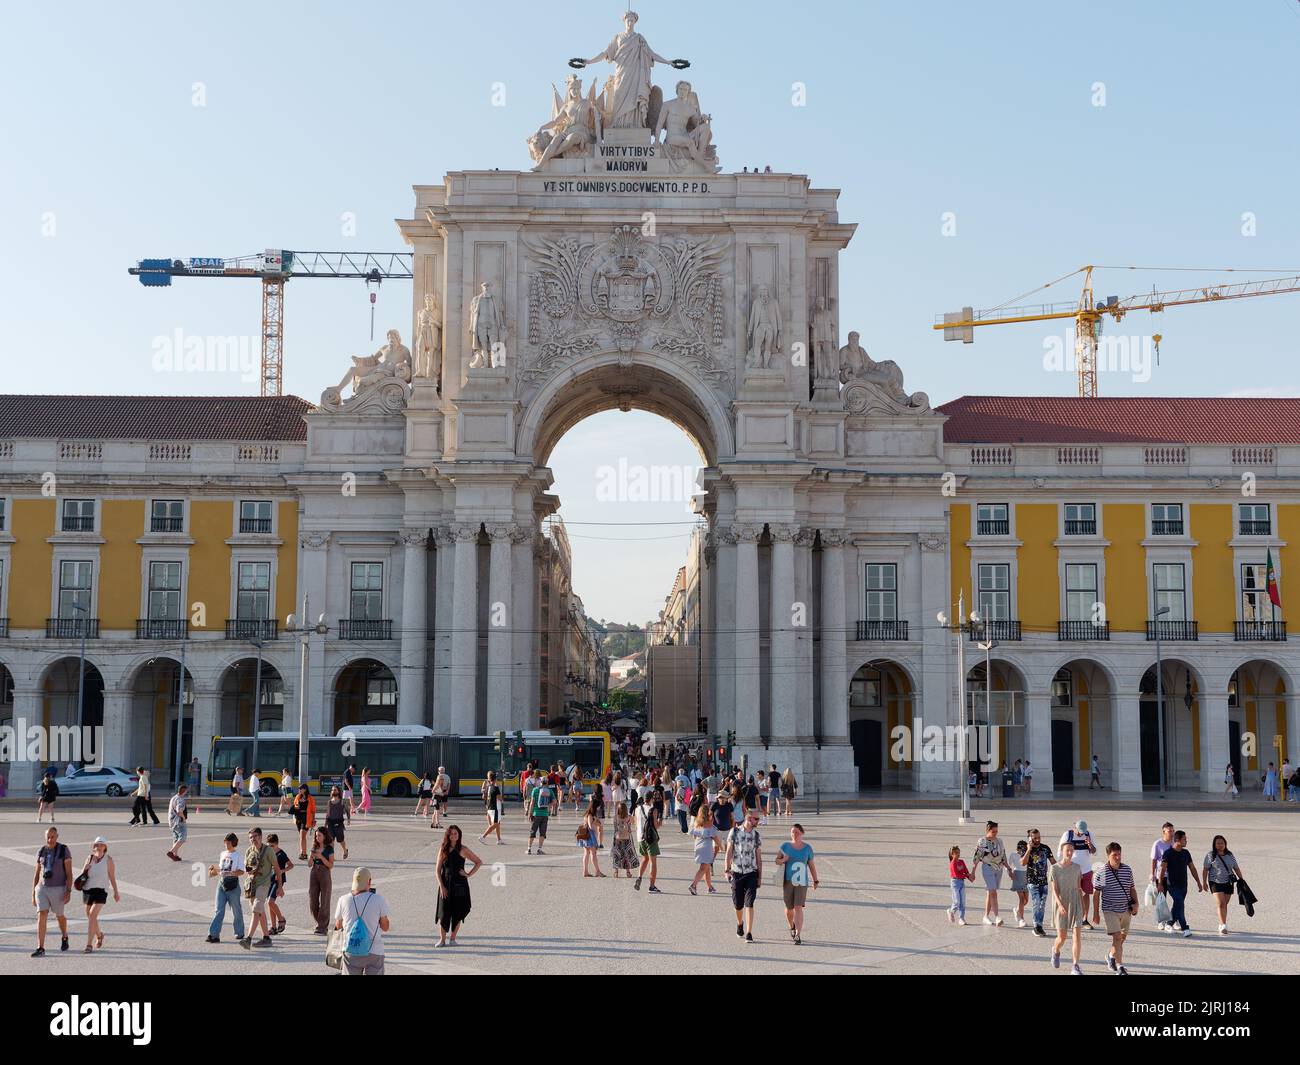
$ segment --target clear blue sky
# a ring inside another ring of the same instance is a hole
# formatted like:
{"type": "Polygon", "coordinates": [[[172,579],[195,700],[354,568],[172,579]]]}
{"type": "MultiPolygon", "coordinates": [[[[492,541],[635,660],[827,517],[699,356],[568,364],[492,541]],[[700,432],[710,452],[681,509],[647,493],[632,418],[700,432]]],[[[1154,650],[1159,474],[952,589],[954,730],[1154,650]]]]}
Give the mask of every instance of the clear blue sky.
{"type": "MultiPolygon", "coordinates": [[[[928,328],[936,311],[992,305],[1083,264],[1300,269],[1300,214],[1295,201],[1300,63],[1300,4],[1293,0],[1151,4],[778,3],[706,4],[653,0],[638,5],[640,30],[661,54],[686,57],[726,168],[760,165],[809,173],[817,186],[841,188],[841,218],[860,227],[842,262],[841,328],[857,328],[874,357],[898,360],[909,384],[940,402],[962,393],[1072,393],[1072,378],[1042,371],[1044,327],[990,329],[971,346],[944,344],[928,328]],[[807,84],[807,107],[790,105],[794,81],[807,84]],[[944,212],[956,214],[956,236],[941,235],[944,212]],[[1254,212],[1256,236],[1242,236],[1243,213],[1254,212]],[[1106,107],[1092,106],[1096,82],[1104,83],[1106,107]]],[[[183,281],[169,290],[145,290],[124,271],[141,256],[237,255],[272,247],[401,251],[393,219],[412,213],[411,184],[435,182],[450,168],[528,166],[523,139],[549,115],[550,84],[567,74],[566,58],[597,53],[617,29],[622,2],[575,0],[565,4],[282,3],[17,5],[8,10],[0,73],[4,166],[0,167],[0,323],[7,345],[5,391],[232,393],[257,389],[237,375],[158,374],[152,366],[153,338],[174,333],[246,335],[256,352],[259,295],[252,281],[183,281]],[[343,213],[356,216],[356,236],[341,234],[343,213]],[[492,106],[495,82],[505,84],[506,107],[492,106]],[[191,103],[201,81],[207,105],[191,103]]],[[[1221,394],[1244,389],[1300,395],[1294,355],[1300,294],[1128,318],[1124,333],[1163,332],[1162,363],[1149,383],[1103,375],[1103,394],[1221,394]]],[[[340,376],[347,355],[370,349],[368,301],[362,283],[298,281],[286,294],[286,389],[312,399],[340,376]]],[[[575,581],[592,614],[642,620],[663,602],[685,539],[628,545],[575,541],[575,581]],[[622,587],[608,575],[620,557],[636,571],[622,587]]],[[[632,462],[694,462],[694,452],[678,432],[646,416],[623,416],[635,434],[611,434],[608,414],[573,430],[552,461],[570,521],[594,492],[590,470],[564,466],[588,441],[632,462]]],[[[1099,293],[1120,295],[1226,277],[1210,272],[1102,275],[1099,293]]],[[[381,292],[377,327],[409,328],[409,286],[393,282],[381,292]]],[[[679,520],[680,505],[628,510],[620,520],[679,520]]]]}

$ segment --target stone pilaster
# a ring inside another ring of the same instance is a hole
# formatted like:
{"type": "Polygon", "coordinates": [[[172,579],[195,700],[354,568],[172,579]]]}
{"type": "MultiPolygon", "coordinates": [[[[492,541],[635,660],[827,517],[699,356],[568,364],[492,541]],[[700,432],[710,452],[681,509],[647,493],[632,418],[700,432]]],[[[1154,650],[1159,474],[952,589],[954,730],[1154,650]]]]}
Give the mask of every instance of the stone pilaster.
{"type": "Polygon", "coordinates": [[[1033,768],[1032,793],[1052,794],[1055,785],[1052,764],[1051,718],[1051,691],[1036,691],[1025,693],[1025,704],[1027,732],[1026,741],[1027,756],[1033,768]]]}
{"type": "MultiPolygon", "coordinates": [[[[776,747],[797,743],[798,663],[794,622],[799,606],[795,598],[794,542],[798,530],[790,525],[770,525],[771,547],[771,571],[769,605],[770,650],[769,655],[769,690],[771,694],[771,744],[776,747]]],[[[806,603],[802,612],[806,619],[806,603]]]]}
{"type": "Polygon", "coordinates": [[[425,705],[427,656],[427,580],[428,534],[425,529],[406,530],[401,536],[403,547],[403,579],[400,647],[401,653],[398,706],[398,723],[424,725],[430,722],[428,710],[425,705]]]}
{"type": "Polygon", "coordinates": [[[761,746],[760,698],[760,619],[757,541],[761,530],[753,525],[732,525],[735,542],[736,569],[735,598],[735,729],[738,744],[753,747],[761,746]]]}
{"type": "MultiPolygon", "coordinates": [[[[1200,788],[1206,792],[1223,792],[1224,768],[1228,762],[1228,698],[1225,686],[1212,688],[1214,693],[1201,692],[1196,695],[1199,714],[1200,760],[1200,788]]],[[[1273,728],[1260,729],[1259,745],[1261,766],[1276,758],[1272,748],[1273,728]]]]}
{"type": "Polygon", "coordinates": [[[475,735],[477,699],[478,585],[478,549],[479,525],[474,522],[453,525],[451,531],[454,541],[454,572],[453,585],[451,657],[448,667],[451,673],[451,702],[450,723],[452,732],[461,735],[475,735]]]}
{"type": "Polygon", "coordinates": [[[489,526],[490,548],[488,591],[487,731],[508,730],[511,722],[513,631],[517,624],[512,597],[512,536],[520,530],[514,525],[497,524],[489,526]]]}
{"type": "MultiPolygon", "coordinates": [[[[1142,789],[1139,694],[1133,693],[1110,693],[1110,712],[1112,751],[1112,762],[1111,785],[1116,791],[1123,792],[1141,793],[1142,789]]],[[[1035,765],[1035,791],[1037,787],[1039,767],[1035,765]]],[[[1050,758],[1050,739],[1049,735],[1048,750],[1050,758]]],[[[1226,716],[1224,730],[1226,737],[1226,716]]]]}

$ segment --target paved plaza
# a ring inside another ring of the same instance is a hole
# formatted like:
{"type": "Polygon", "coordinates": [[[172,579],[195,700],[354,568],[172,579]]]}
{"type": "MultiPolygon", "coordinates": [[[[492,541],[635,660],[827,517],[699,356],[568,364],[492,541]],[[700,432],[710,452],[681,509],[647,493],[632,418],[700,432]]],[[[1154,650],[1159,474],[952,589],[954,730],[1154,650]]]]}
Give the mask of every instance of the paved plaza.
{"type": "MultiPolygon", "coordinates": [[[[788,831],[785,823],[764,826],[765,872],[751,946],[737,938],[724,879],[713,897],[686,894],[694,870],[690,848],[672,820],[665,822],[659,896],[635,891],[626,879],[582,879],[571,809],[554,823],[545,856],[527,856],[519,804],[507,807],[504,846],[476,844],[483,819],[477,802],[454,801],[451,814],[486,865],[472,881],[473,909],[455,949],[435,949],[433,864],[438,833],[394,803],[350,831],[351,860],[335,863],[336,892],[349,889],[353,868],[368,865],[392,911],[392,931],[385,937],[389,974],[486,974],[518,971],[520,965],[545,960],[547,971],[577,973],[699,973],[1054,974],[1047,964],[1048,943],[1011,923],[998,929],[981,925],[983,890],[969,886],[967,928],[948,924],[947,848],[956,843],[969,859],[987,814],[999,820],[1009,848],[1033,826],[1051,843],[1079,815],[1087,819],[1099,846],[1118,840],[1142,890],[1147,878],[1151,843],[1166,816],[1187,832],[1198,869],[1214,832],[1225,834],[1260,902],[1253,920],[1233,900],[1229,936],[1220,937],[1210,895],[1189,895],[1190,940],[1160,934],[1145,906],[1125,950],[1131,974],[1294,973],[1300,961],[1295,884],[1300,873],[1295,810],[1095,803],[1082,794],[1076,806],[1059,802],[975,809],[981,824],[958,827],[954,810],[906,805],[829,806],[818,816],[809,807],[797,813],[814,848],[822,887],[810,895],[803,946],[789,941],[771,858],[788,831]]],[[[71,951],[61,956],[56,929],[47,941],[47,957],[33,960],[36,916],[29,893],[34,859],[44,833],[27,804],[0,804],[0,973],[331,974],[322,961],[325,940],[309,932],[304,867],[291,871],[284,908],[290,926],[271,949],[244,952],[234,941],[228,920],[219,946],[203,942],[213,907],[213,886],[203,873],[233,826],[242,836],[253,823],[280,834],[296,860],[296,840],[289,817],[230,818],[213,799],[203,798],[191,822],[182,865],[164,858],[171,839],[165,825],[129,829],[129,800],[70,803],[57,822],[78,871],[96,834],[109,838],[123,900],[104,910],[105,948],[86,957],[84,919],[71,920],[71,951]]],[[[1108,936],[1084,932],[1084,974],[1103,975],[1108,936]]],[[[1002,892],[1002,914],[1011,915],[1015,895],[1002,892]]],[[[76,892],[68,914],[85,914],[76,892]]],[[[610,872],[608,848],[600,853],[603,870],[610,872]]]]}

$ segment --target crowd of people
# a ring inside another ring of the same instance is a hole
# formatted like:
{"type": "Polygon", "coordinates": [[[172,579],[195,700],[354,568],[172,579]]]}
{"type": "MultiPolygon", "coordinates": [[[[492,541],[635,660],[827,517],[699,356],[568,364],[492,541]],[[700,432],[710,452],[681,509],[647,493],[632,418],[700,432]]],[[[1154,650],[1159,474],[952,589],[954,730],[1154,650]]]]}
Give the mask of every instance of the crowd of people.
{"type": "MultiPolygon", "coordinates": [[[[1055,852],[1043,841],[1039,829],[1031,829],[1016,843],[1014,856],[999,835],[999,823],[990,820],[974,848],[970,866],[962,857],[960,846],[952,846],[948,853],[951,902],[947,910],[948,921],[966,926],[966,885],[981,877],[985,893],[983,924],[1003,927],[999,898],[1005,872],[1016,900],[1014,914],[1019,929],[1031,923],[1035,937],[1048,938],[1045,923],[1056,930],[1048,960],[1057,969],[1068,939],[1074,975],[1081,975],[1083,932],[1103,927],[1111,942],[1105,959],[1108,970],[1119,975],[1129,975],[1124,962],[1124,944],[1141,906],[1132,868],[1123,862],[1122,845],[1112,841],[1100,849],[1086,821],[1080,819],[1063,831],[1055,852]]],[[[1185,832],[1166,821],[1151,849],[1150,878],[1144,902],[1153,909],[1155,928],[1162,933],[1193,936],[1185,913],[1190,877],[1198,891],[1215,895],[1219,934],[1228,935],[1228,904],[1235,891],[1248,916],[1253,916],[1254,896],[1243,877],[1242,868],[1222,835],[1215,835],[1198,872],[1185,832]]]]}

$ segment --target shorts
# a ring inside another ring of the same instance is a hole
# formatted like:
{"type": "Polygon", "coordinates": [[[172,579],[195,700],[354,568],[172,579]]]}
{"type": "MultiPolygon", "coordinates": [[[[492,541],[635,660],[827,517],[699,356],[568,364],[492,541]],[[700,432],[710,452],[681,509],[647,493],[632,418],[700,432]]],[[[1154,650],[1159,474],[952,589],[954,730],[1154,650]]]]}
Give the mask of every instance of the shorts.
{"type": "Polygon", "coordinates": [[[269,884],[269,889],[267,895],[268,900],[275,900],[280,897],[280,892],[279,883],[276,879],[272,879],[269,884]]]}
{"type": "Polygon", "coordinates": [[[432,791],[428,789],[421,789],[418,793],[418,799],[425,800],[432,798],[432,791]]]}
{"type": "Polygon", "coordinates": [[[102,888],[95,888],[83,890],[83,900],[85,905],[106,904],[107,900],[107,890],[102,888]]]}
{"type": "Polygon", "coordinates": [[[537,837],[545,840],[547,832],[547,824],[550,817],[544,816],[533,816],[531,819],[530,834],[529,836],[530,840],[537,837]]]}
{"type": "Polygon", "coordinates": [[[1121,912],[1103,911],[1102,915],[1105,923],[1106,932],[1111,935],[1121,934],[1128,935],[1132,918],[1129,912],[1121,912]]]}
{"type": "Polygon", "coordinates": [[[291,787],[282,785],[280,789],[280,794],[282,798],[292,798],[295,790],[291,787]]]}
{"type": "Polygon", "coordinates": [[[739,874],[733,874],[731,885],[734,909],[738,910],[754,907],[758,885],[758,875],[757,871],[747,873],[739,874]]]}
{"type": "Polygon", "coordinates": [[[185,842],[187,838],[188,829],[185,821],[180,821],[171,827],[171,832],[174,843],[179,844],[185,842]]]}
{"type": "Polygon", "coordinates": [[[36,896],[38,910],[52,912],[57,916],[64,916],[66,886],[47,886],[43,884],[38,886],[36,896]]]}
{"type": "Polygon", "coordinates": [[[1081,892],[1085,895],[1090,895],[1094,893],[1093,871],[1089,870],[1081,875],[1081,892]]]}
{"type": "Polygon", "coordinates": [[[339,842],[345,842],[345,829],[343,821],[326,821],[326,827],[334,841],[339,842]]]}
{"type": "Polygon", "coordinates": [[[255,892],[253,896],[250,900],[253,913],[266,913],[266,905],[269,894],[270,881],[255,887],[255,892]]]}
{"type": "Polygon", "coordinates": [[[498,808],[494,806],[486,807],[487,816],[490,824],[494,825],[500,823],[500,812],[498,808]]]}
{"type": "Polygon", "coordinates": [[[638,846],[638,853],[644,857],[658,857],[660,852],[658,843],[649,843],[642,841],[638,846]]]}
{"type": "Polygon", "coordinates": [[[307,823],[307,817],[306,812],[294,811],[294,819],[296,827],[300,831],[306,830],[308,826],[307,823]]]}
{"type": "Polygon", "coordinates": [[[765,793],[759,793],[759,804],[761,809],[765,811],[768,805],[768,795],[765,793]]]}
{"type": "Polygon", "coordinates": [[[807,885],[798,885],[786,879],[783,883],[783,894],[784,906],[787,910],[805,906],[808,889],[807,885]]]}
{"type": "Polygon", "coordinates": [[[1234,891],[1234,883],[1230,881],[1228,882],[1209,882],[1209,890],[1214,893],[1220,894],[1224,894],[1231,897],[1234,891]]]}

